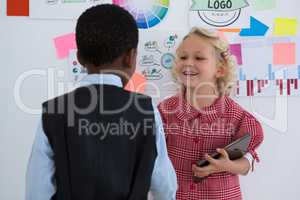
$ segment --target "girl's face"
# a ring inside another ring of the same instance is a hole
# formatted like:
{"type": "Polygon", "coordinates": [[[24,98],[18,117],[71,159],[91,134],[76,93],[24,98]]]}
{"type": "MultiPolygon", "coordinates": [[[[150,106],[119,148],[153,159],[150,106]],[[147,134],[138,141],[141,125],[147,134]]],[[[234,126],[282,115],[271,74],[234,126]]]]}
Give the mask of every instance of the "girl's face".
{"type": "Polygon", "coordinates": [[[216,53],[214,48],[210,42],[203,38],[199,36],[195,35],[191,35],[183,41],[177,50],[177,55],[175,68],[175,72],[180,81],[184,86],[184,87],[192,89],[196,89],[204,87],[209,87],[214,88],[216,82],[216,78],[220,75],[220,71],[217,66],[218,62],[217,63],[216,53]]]}

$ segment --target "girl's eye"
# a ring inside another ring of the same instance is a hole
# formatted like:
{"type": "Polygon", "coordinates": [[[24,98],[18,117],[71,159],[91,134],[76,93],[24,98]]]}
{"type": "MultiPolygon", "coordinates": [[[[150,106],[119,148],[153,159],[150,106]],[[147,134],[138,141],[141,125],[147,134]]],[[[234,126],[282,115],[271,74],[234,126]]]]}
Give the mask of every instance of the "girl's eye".
{"type": "Polygon", "coordinates": [[[196,60],[204,60],[206,58],[200,57],[196,57],[196,60]]]}
{"type": "Polygon", "coordinates": [[[186,60],[188,58],[185,56],[180,56],[181,61],[182,60],[186,60]]]}

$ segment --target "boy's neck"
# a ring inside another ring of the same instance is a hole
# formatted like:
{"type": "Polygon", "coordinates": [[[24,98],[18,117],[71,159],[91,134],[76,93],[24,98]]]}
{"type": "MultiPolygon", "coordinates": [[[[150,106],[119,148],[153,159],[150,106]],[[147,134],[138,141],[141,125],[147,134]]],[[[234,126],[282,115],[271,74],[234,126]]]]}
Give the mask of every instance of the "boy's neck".
{"type": "Polygon", "coordinates": [[[127,71],[126,72],[127,68],[123,67],[120,65],[104,65],[106,66],[101,66],[97,67],[93,66],[86,66],[88,75],[89,74],[112,74],[117,76],[120,77],[123,85],[124,87],[128,82],[128,81],[131,77],[127,71]],[[116,67],[117,66],[119,67],[116,67]]]}

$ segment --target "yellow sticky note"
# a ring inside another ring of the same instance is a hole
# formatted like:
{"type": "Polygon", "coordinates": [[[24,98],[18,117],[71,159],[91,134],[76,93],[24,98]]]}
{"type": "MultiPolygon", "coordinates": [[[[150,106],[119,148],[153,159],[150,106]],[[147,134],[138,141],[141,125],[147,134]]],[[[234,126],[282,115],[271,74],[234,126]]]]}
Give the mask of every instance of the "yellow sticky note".
{"type": "Polygon", "coordinates": [[[297,29],[298,23],[296,18],[276,18],[275,20],[274,33],[273,31],[274,36],[295,36],[297,33],[297,29]]]}
{"type": "Polygon", "coordinates": [[[136,72],[136,73],[133,74],[133,75],[127,84],[125,88],[127,90],[132,92],[143,93],[144,93],[145,89],[146,79],[142,74],[136,72]]]}

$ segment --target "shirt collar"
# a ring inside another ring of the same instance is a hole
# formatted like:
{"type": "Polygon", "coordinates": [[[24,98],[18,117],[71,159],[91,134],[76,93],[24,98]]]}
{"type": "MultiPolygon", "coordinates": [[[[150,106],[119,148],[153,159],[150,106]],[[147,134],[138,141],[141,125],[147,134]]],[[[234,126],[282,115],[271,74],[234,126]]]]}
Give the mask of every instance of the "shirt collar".
{"type": "Polygon", "coordinates": [[[198,118],[202,121],[213,121],[219,117],[221,117],[225,110],[227,104],[226,101],[226,97],[220,97],[216,99],[212,105],[205,107],[201,110],[199,110],[195,108],[187,102],[185,98],[184,93],[180,93],[177,95],[178,109],[176,114],[179,119],[184,121],[185,120],[191,120],[197,118],[198,118]]]}
{"type": "Polygon", "coordinates": [[[123,85],[120,77],[116,75],[112,74],[89,74],[83,78],[79,83],[80,88],[81,87],[89,85],[97,84],[106,85],[110,85],[119,87],[123,87],[123,85]]]}

